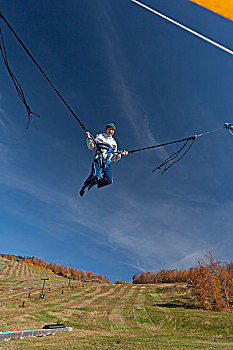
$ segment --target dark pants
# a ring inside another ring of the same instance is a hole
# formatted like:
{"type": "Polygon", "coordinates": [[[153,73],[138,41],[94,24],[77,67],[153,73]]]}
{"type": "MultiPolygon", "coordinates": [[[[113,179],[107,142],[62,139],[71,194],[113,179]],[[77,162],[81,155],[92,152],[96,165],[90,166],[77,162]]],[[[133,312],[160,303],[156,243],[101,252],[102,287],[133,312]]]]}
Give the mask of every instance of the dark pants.
{"type": "Polygon", "coordinates": [[[112,172],[111,165],[110,165],[105,168],[103,163],[102,167],[101,164],[100,158],[98,158],[94,160],[92,164],[91,173],[84,183],[85,188],[86,187],[89,187],[90,184],[94,182],[97,184],[97,187],[100,188],[111,184],[112,182],[112,172]]]}

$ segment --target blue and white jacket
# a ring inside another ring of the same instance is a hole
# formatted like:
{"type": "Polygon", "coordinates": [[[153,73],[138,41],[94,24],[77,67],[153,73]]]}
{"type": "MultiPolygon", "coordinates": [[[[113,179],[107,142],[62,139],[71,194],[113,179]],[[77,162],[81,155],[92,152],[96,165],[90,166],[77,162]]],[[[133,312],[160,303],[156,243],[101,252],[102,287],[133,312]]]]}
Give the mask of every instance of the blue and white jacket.
{"type": "Polygon", "coordinates": [[[110,156],[110,160],[115,162],[120,160],[121,158],[121,154],[119,153],[114,153],[117,152],[117,143],[115,139],[111,136],[109,136],[105,133],[100,133],[102,134],[97,134],[94,140],[93,139],[92,137],[87,137],[87,145],[88,149],[93,150],[98,149],[101,153],[104,164],[105,163],[108,157],[108,149],[104,148],[105,147],[101,148],[101,144],[111,147],[112,151],[112,152],[110,156]]]}

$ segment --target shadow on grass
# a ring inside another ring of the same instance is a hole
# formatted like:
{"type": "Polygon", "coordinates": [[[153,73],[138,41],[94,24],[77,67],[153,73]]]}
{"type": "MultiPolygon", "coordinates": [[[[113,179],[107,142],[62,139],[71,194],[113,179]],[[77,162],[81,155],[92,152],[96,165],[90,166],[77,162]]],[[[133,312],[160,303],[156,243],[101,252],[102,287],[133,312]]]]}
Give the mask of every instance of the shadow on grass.
{"type": "Polygon", "coordinates": [[[193,304],[188,305],[184,303],[157,303],[152,305],[158,307],[172,308],[176,308],[191,309],[199,309],[201,308],[197,305],[193,304]]]}

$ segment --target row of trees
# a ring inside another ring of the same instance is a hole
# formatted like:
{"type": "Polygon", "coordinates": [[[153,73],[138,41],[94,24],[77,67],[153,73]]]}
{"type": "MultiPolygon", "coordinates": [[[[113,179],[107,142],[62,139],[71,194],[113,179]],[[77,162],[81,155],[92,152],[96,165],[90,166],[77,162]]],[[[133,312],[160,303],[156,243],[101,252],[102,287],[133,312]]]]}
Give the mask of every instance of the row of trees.
{"type": "Polygon", "coordinates": [[[207,260],[206,262],[198,262],[195,266],[185,270],[179,270],[175,269],[171,270],[163,270],[151,272],[144,272],[138,275],[133,275],[133,283],[137,284],[157,283],[170,283],[185,282],[190,287],[201,303],[204,308],[208,310],[223,311],[229,311],[233,306],[233,262],[226,264],[214,258],[211,252],[206,256],[207,260]]]}
{"type": "Polygon", "coordinates": [[[8,254],[0,254],[1,257],[5,259],[19,261],[28,266],[48,272],[52,273],[65,277],[70,277],[76,280],[93,280],[101,282],[110,283],[109,279],[104,275],[103,274],[99,275],[96,274],[92,272],[87,272],[87,271],[69,267],[70,266],[61,265],[51,262],[49,263],[45,261],[40,258],[33,257],[29,257],[15,256],[11,254],[7,255],[8,254]]]}
{"type": "Polygon", "coordinates": [[[189,270],[181,270],[175,269],[169,270],[163,269],[159,271],[148,272],[144,272],[140,274],[137,274],[133,275],[133,283],[136,284],[160,283],[170,283],[183,282],[187,282],[189,278],[189,270]]]}

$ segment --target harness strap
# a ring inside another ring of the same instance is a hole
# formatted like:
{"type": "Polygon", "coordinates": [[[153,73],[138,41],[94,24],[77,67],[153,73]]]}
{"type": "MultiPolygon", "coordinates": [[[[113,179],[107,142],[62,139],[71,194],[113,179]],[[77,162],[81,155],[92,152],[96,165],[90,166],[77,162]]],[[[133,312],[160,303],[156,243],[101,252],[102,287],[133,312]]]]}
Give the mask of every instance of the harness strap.
{"type": "Polygon", "coordinates": [[[99,178],[103,177],[104,170],[111,164],[111,155],[113,152],[112,148],[110,146],[103,143],[97,143],[95,139],[94,142],[95,142],[97,147],[97,152],[95,153],[99,155],[99,156],[101,168],[103,169],[103,172],[99,174],[99,178]],[[103,148],[108,150],[108,153],[107,158],[105,164],[103,161],[103,156],[101,152],[101,147],[103,150],[103,148]]]}

